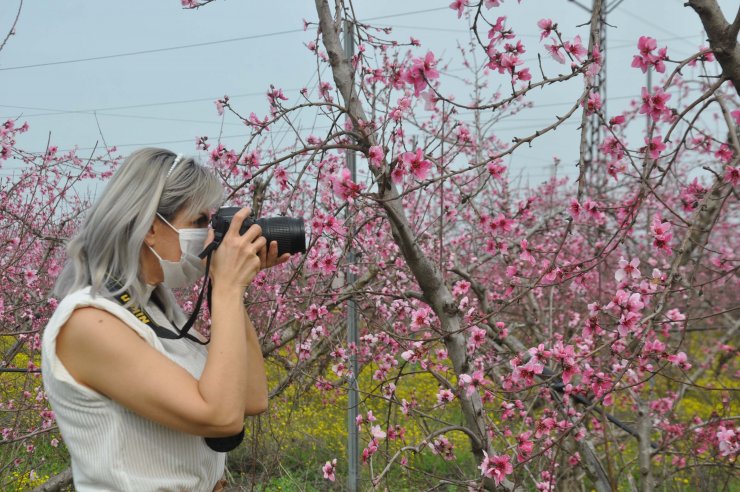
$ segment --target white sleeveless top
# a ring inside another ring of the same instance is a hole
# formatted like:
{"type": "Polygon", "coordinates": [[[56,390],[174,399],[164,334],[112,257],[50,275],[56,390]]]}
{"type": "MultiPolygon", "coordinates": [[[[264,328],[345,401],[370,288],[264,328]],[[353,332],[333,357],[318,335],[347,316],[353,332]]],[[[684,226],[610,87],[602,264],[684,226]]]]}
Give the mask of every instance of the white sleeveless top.
{"type": "MultiPolygon", "coordinates": [[[[91,297],[89,287],[69,295],[62,300],[45,328],[42,345],[42,372],[44,385],[63,439],[71,456],[74,484],[77,491],[126,491],[137,492],[160,491],[211,491],[224,472],[225,454],[216,452],[207,447],[203,438],[174,430],[139,416],[110,399],[75,381],[56,355],[56,339],[60,329],[67,321],[75,309],[89,306],[104,310],[119,318],[154,348],[184,368],[196,378],[200,377],[205,364],[207,352],[205,347],[185,339],[171,340],[158,338],[150,327],[142,323],[124,307],[115,302],[100,296],[91,297]]],[[[171,324],[152,301],[144,309],[161,326],[171,329],[171,324]]],[[[186,318],[179,309],[178,318],[186,318]]]]}

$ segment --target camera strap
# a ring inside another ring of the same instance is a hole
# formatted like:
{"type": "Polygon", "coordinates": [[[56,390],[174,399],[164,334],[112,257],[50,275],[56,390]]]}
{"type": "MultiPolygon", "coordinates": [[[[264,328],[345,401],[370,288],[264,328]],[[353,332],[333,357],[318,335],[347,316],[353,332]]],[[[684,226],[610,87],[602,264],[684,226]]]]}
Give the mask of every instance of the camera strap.
{"type": "MultiPolygon", "coordinates": [[[[189,333],[196,320],[202,305],[202,303],[207,287],[208,291],[208,300],[209,306],[211,301],[211,289],[210,280],[208,276],[210,268],[211,255],[207,254],[205,278],[193,311],[185,325],[180,329],[172,320],[171,322],[177,333],[174,333],[170,330],[158,324],[143,308],[133,305],[126,307],[126,305],[131,299],[130,294],[125,290],[117,295],[113,295],[113,298],[123,306],[127,308],[138,320],[151,328],[159,338],[170,339],[175,340],[185,338],[201,345],[208,345],[210,338],[204,342],[189,333]]],[[[109,291],[120,290],[121,286],[119,282],[114,278],[110,278],[108,282],[109,291]]],[[[154,293],[152,300],[164,314],[164,306],[159,298],[154,293]]]]}

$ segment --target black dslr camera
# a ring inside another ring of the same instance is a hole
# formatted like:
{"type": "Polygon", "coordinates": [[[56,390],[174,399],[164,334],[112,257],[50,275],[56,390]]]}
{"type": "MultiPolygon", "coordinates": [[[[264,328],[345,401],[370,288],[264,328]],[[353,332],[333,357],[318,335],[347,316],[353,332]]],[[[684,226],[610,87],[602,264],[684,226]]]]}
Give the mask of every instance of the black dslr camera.
{"type": "MultiPolygon", "coordinates": [[[[249,217],[244,221],[239,232],[243,234],[256,222],[262,229],[262,235],[267,240],[268,248],[272,241],[278,241],[278,256],[287,253],[293,254],[306,252],[305,228],[303,218],[277,217],[254,219],[249,217]]],[[[204,257],[211,251],[215,250],[228,230],[233,216],[242,208],[238,207],[221,207],[210,221],[215,234],[214,242],[210,244],[200,256],[204,257]]]]}

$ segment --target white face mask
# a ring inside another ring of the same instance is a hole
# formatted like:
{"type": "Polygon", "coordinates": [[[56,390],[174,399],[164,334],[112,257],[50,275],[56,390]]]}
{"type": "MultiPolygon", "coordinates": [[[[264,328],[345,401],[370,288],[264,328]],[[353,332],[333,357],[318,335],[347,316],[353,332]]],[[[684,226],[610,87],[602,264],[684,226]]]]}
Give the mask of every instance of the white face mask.
{"type": "Polygon", "coordinates": [[[162,220],[178,234],[181,253],[179,262],[164,260],[150,246],[150,249],[159,260],[164,276],[163,285],[172,289],[192,286],[196,281],[204,275],[205,271],[205,267],[198,255],[204,248],[204,244],[208,233],[208,228],[189,228],[177,229],[173,226],[165,219],[161,215],[157,214],[162,220]]]}

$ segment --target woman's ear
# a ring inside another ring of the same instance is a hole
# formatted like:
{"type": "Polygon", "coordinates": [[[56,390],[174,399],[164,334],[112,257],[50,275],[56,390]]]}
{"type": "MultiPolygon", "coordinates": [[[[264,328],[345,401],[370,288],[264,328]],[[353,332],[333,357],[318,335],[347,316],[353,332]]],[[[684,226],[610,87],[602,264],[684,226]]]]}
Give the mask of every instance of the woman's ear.
{"type": "Polygon", "coordinates": [[[150,248],[155,246],[157,234],[160,226],[159,222],[156,217],[155,217],[149,229],[144,238],[144,243],[150,247],[150,248]]]}

